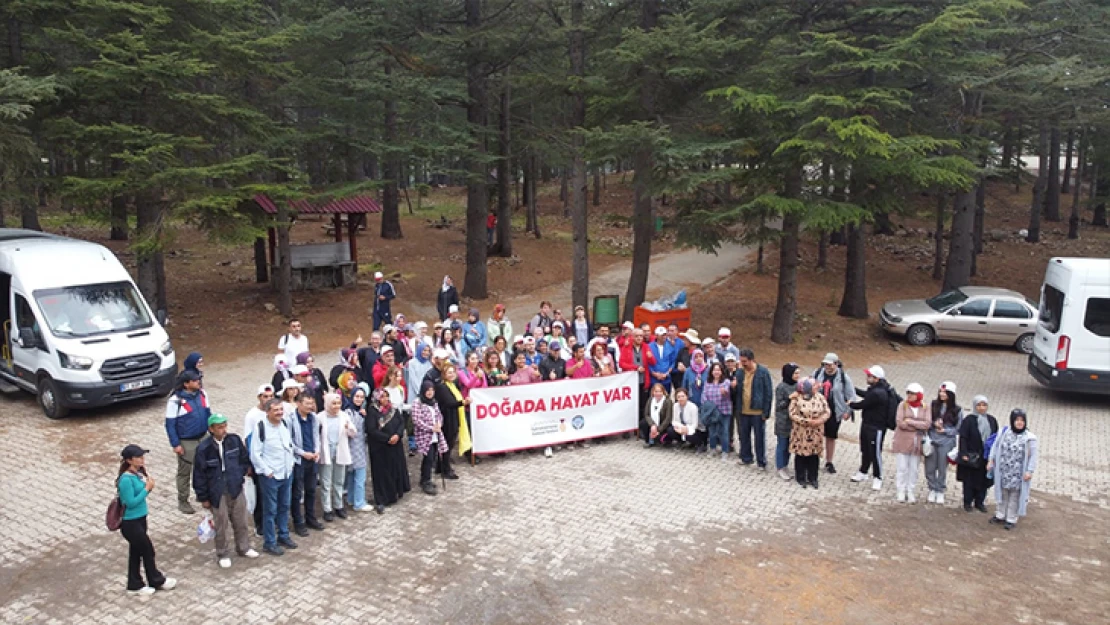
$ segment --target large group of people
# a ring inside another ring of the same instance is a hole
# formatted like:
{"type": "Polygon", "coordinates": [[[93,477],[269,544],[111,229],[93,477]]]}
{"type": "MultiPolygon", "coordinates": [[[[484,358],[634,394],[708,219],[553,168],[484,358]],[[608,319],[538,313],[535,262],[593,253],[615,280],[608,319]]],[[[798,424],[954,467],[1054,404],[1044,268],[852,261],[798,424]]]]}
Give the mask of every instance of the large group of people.
{"type": "MultiPolygon", "coordinates": [[[[930,503],[944,504],[950,462],[957,465],[956,479],[963,483],[963,509],[986,512],[985,496],[993,485],[998,506],[990,521],[1012,529],[1026,510],[1030,481],[1037,464],[1037,439],[1027,428],[1028,415],[1016,408],[1001,431],[985,396],[978,395],[967,412],[958,404],[955,383],[944,381],[930,401],[919,383],[906,384],[902,399],[880,365],[866,368],[867,388],[855,388],[836,353],[828,353],[810,374],[795,362],[782,365],[779,384],[750,348],[737,347],[727,326],[703,340],[696,330],[623,323],[618,330],[592,324],[581,306],[568,318],[546,300],[517,335],[501,303],[485,321],[474,307],[460,318],[458,296],[450,276],[444,278],[436,303],[440,318],[431,325],[391,314],[389,304],[397,292],[376,274],[374,330],[365,344],[361,336],[339,351],[337,361],[326,374],[318,365],[299,319],[289,320],[288,332],[279,338],[272,379],[258,387],[255,405],[245,415],[241,436],[228,431],[228,418],[213,410],[204,387],[202,355],[191,353],[166,406],[165,430],[177,460],[176,484],[179,510],[193,515],[192,497],[211,515],[218,566],[230,568],[229,527],[237,555],[253,559],[249,524],[263,540],[262,551],[277,557],[298,546],[291,536],[305,537],[357,512],[384,512],[412,490],[406,456],[420,456],[418,486],[427,496],[439,494],[432,472],[445,481],[458,479],[451,456],[463,456],[475,463],[470,444],[470,394],[473,389],[635,373],[639,384],[638,435],[646,448],[688,449],[697,454],[719,453],[722,460],[736,459],[740,465],[768,470],[766,422],[773,420],[775,475],[806,488],[818,488],[823,456],[825,474],[837,474],[834,457],[840,424],[860,414],[860,468],[849,480],[883,488],[882,448],[888,430],[896,461],[896,500],[913,504],[923,456],[930,503]],[[252,520],[247,503],[246,484],[256,493],[252,520]]],[[[145,496],[155,483],[143,470],[143,450],[133,444],[124,449],[117,491],[126,511],[124,536],[131,545],[128,589],[145,595],[176,583],[158,572],[145,523],[145,496]],[[147,580],[140,576],[140,562],[146,566],[147,580]]]]}

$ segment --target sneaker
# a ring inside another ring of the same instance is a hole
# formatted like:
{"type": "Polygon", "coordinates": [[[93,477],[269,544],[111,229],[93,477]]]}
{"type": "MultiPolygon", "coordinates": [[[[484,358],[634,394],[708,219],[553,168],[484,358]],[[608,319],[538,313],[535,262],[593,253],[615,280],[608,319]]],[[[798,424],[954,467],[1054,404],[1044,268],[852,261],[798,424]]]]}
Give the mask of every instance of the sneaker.
{"type": "Polygon", "coordinates": [[[1008,530],[1012,530],[1015,526],[1016,524],[1013,522],[1006,522],[1004,525],[1004,529],[1008,530]]]}
{"type": "Polygon", "coordinates": [[[905,491],[899,490],[897,494],[896,498],[899,503],[905,503],[907,500],[907,496],[905,491]]]}
{"type": "Polygon", "coordinates": [[[880,478],[875,478],[872,483],[872,490],[877,491],[881,490],[884,481],[880,478]]]}
{"type": "Polygon", "coordinates": [[[907,499],[907,503],[911,504],[915,504],[916,503],[916,499],[915,494],[913,491],[908,491],[906,494],[907,499]]]}
{"type": "Polygon", "coordinates": [[[293,541],[289,538],[278,538],[278,544],[286,549],[297,549],[298,545],[293,541]]]}
{"type": "Polygon", "coordinates": [[[281,547],[276,545],[272,546],[264,545],[263,550],[264,552],[274,556],[280,556],[284,555],[284,551],[281,547]]]}
{"type": "Polygon", "coordinates": [[[550,458],[553,456],[553,452],[552,447],[549,446],[544,449],[544,456],[548,458],[550,458]]]}
{"type": "Polygon", "coordinates": [[[231,558],[221,558],[218,562],[220,568],[226,569],[231,567],[231,558]]]}
{"type": "Polygon", "coordinates": [[[825,466],[825,469],[827,473],[832,474],[836,474],[837,472],[835,467],[832,462],[827,462],[825,466]]]}
{"type": "Polygon", "coordinates": [[[183,513],[188,514],[195,514],[195,509],[186,501],[181,501],[178,505],[178,509],[183,513]]]}
{"type": "Polygon", "coordinates": [[[863,482],[867,480],[869,476],[865,473],[861,472],[858,472],[850,478],[850,481],[856,483],[863,482]]]}
{"type": "Polygon", "coordinates": [[[331,511],[325,511],[323,515],[323,520],[326,522],[333,522],[336,515],[331,511]]]}
{"type": "Polygon", "coordinates": [[[260,553],[253,549],[249,549],[241,555],[246,558],[251,559],[258,558],[260,553]]]}
{"type": "Polygon", "coordinates": [[[336,517],[342,519],[346,519],[348,516],[345,508],[339,508],[334,511],[336,517]]]}
{"type": "Polygon", "coordinates": [[[982,513],[988,513],[988,511],[984,503],[980,503],[975,505],[975,509],[982,513]]]}
{"type": "Polygon", "coordinates": [[[762,463],[764,464],[759,464],[758,466],[761,471],[767,471],[767,467],[768,468],[766,463],[762,463]]]}
{"type": "Polygon", "coordinates": [[[133,595],[140,596],[148,596],[152,595],[156,592],[155,588],[149,586],[145,586],[141,588],[134,590],[128,590],[128,593],[133,595]]]}
{"type": "Polygon", "coordinates": [[[786,469],[782,468],[777,471],[778,478],[788,481],[792,478],[786,469]]]}
{"type": "Polygon", "coordinates": [[[930,490],[928,495],[927,498],[927,503],[936,503],[936,496],[938,494],[934,491],[930,490]]]}
{"type": "Polygon", "coordinates": [[[171,590],[175,588],[177,584],[177,580],[171,577],[167,577],[161,585],[156,590],[171,590]]]}
{"type": "Polygon", "coordinates": [[[364,504],[353,508],[356,512],[366,512],[370,511],[374,508],[368,504],[364,504]]]}
{"type": "Polygon", "coordinates": [[[989,519],[989,523],[993,525],[999,525],[1005,523],[1004,519],[994,516],[993,516],[989,519]]]}
{"type": "Polygon", "coordinates": [[[943,505],[945,502],[945,497],[944,493],[940,492],[936,492],[935,502],[936,504],[943,505]]]}

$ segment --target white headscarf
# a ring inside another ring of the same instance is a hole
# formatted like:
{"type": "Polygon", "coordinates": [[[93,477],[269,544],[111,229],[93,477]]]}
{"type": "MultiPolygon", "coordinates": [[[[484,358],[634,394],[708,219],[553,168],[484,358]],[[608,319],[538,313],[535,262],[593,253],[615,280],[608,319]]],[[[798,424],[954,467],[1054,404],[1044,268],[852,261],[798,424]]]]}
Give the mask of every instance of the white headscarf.
{"type": "Polygon", "coordinates": [[[446,292],[450,287],[448,283],[450,279],[450,275],[445,275],[442,282],[441,290],[442,292],[446,292]]]}

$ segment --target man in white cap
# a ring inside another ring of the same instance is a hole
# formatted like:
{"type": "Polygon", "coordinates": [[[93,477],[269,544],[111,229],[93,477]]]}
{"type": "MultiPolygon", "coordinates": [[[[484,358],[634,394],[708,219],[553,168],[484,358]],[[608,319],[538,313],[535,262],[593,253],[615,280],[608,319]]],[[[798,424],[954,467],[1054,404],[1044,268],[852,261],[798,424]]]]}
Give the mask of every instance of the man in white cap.
{"type": "Polygon", "coordinates": [[[443,323],[443,328],[448,328],[452,330],[452,334],[458,338],[461,334],[462,324],[458,317],[459,311],[458,305],[451,305],[448,309],[448,318],[443,323]]]}
{"type": "Polygon", "coordinates": [[[622,322],[620,334],[615,339],[618,349],[623,349],[626,344],[632,342],[632,334],[636,327],[633,322],[629,321],[622,322]]]}
{"type": "Polygon", "coordinates": [[[373,317],[373,329],[378,330],[383,324],[392,323],[391,302],[397,295],[393,286],[389,281],[385,280],[382,273],[379,271],[374,274],[375,285],[374,292],[373,317]]]}
{"type": "Polygon", "coordinates": [[[854,392],[862,397],[861,401],[849,403],[850,409],[862,411],[861,417],[860,440],[861,462],[859,471],[850,479],[854,482],[863,482],[869,478],[868,471],[872,472],[872,490],[880,490],[883,483],[882,460],[882,448],[886,429],[893,429],[890,419],[892,401],[897,409],[897,396],[885,378],[885,372],[881,366],[873,365],[865,370],[868,386],[866,390],[858,389],[854,392]]]}
{"type": "Polygon", "coordinates": [[[856,397],[852,382],[836,354],[829,352],[823,358],[821,367],[814,372],[813,376],[816,382],[817,391],[824,396],[831,411],[830,417],[824,424],[826,471],[831,474],[836,472],[833,462],[840,424],[853,416],[848,404],[856,397]]]}
{"type": "Polygon", "coordinates": [[[386,376],[390,367],[395,366],[396,358],[393,348],[388,345],[384,345],[381,349],[381,354],[372,371],[373,384],[372,388],[376,389],[384,386],[386,376]]]}
{"type": "Polygon", "coordinates": [[[533,336],[527,336],[523,338],[525,362],[526,366],[538,366],[544,356],[537,351],[537,339],[533,336]]]}
{"type": "Polygon", "coordinates": [[[713,338],[707,337],[701,340],[701,348],[704,352],[706,365],[708,366],[714,363],[721,363],[723,367],[722,357],[716,351],[716,344],[713,338]]]}
{"type": "Polygon", "coordinates": [[[652,384],[659,383],[663,385],[665,390],[669,393],[672,387],[672,380],[671,375],[675,366],[676,354],[676,348],[667,342],[667,329],[659,325],[654,331],[655,339],[651,344],[650,348],[654,361],[650,369],[652,384]]]}
{"type": "Polygon", "coordinates": [[[738,363],[739,362],[740,354],[739,348],[731,342],[731,332],[729,328],[725,327],[721,327],[718,332],[718,342],[716,349],[718,356],[722,358],[730,354],[734,355],[738,363]]]}

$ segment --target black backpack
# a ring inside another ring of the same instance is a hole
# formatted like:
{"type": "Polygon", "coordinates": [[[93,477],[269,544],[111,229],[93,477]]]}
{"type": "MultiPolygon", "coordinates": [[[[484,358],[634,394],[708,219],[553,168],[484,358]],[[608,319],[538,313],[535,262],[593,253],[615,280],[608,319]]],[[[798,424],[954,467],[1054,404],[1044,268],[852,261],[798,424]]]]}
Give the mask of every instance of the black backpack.
{"type": "Polygon", "coordinates": [[[897,392],[892,385],[888,384],[887,389],[888,396],[887,413],[887,429],[896,430],[898,408],[904,399],[897,392]]]}

